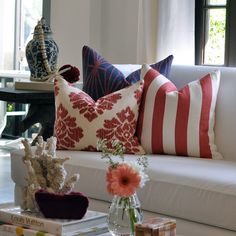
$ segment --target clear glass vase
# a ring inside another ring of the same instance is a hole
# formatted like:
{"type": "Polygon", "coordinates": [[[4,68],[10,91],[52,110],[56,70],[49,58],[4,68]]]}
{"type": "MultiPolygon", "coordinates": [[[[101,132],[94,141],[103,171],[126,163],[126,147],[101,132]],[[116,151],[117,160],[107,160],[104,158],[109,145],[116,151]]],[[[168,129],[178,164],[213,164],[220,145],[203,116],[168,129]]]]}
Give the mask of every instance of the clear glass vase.
{"type": "Polygon", "coordinates": [[[143,218],[142,210],[141,209],[141,205],[136,193],[129,197],[114,196],[109,210],[107,222],[108,222],[108,229],[112,235],[118,236],[119,235],[134,235],[134,227],[135,223],[141,223],[143,218]]]}

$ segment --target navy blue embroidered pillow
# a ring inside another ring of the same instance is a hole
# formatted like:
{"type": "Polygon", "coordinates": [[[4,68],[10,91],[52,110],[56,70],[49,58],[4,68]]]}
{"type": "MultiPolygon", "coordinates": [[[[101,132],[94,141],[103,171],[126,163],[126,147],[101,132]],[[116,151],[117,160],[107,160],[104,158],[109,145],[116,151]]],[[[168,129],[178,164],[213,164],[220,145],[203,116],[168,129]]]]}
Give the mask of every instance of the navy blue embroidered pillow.
{"type": "MultiPolygon", "coordinates": [[[[171,55],[166,58],[156,63],[150,65],[152,68],[156,70],[163,75],[168,78],[169,76],[170,71],[173,59],[173,55],[171,55]]],[[[132,84],[136,82],[140,79],[141,71],[141,69],[139,69],[133,72],[129,75],[126,78],[126,80],[130,83],[128,84],[132,84]]]]}
{"type": "Polygon", "coordinates": [[[95,101],[101,97],[126,87],[131,84],[126,81],[125,77],[120,70],[119,70],[110,63],[108,62],[95,51],[87,46],[84,45],[82,53],[83,73],[83,91],[90,95],[95,101]]]}
{"type": "MultiPolygon", "coordinates": [[[[138,81],[140,78],[141,69],[132,72],[126,79],[122,72],[110,63],[108,62],[100,55],[94,50],[87,46],[84,46],[82,52],[83,74],[83,91],[90,95],[95,101],[99,98],[111,93],[124,88],[138,81]]],[[[161,61],[151,65],[151,67],[158,71],[162,74],[168,78],[171,67],[173,56],[171,55],[165,59],[161,61]]]]}

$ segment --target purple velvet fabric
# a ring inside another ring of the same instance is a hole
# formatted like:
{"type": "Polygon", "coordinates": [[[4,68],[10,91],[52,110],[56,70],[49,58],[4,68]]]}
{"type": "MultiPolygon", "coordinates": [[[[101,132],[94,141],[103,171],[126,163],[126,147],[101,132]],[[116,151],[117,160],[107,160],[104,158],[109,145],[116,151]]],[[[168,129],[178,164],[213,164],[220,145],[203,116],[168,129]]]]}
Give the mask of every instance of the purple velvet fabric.
{"type": "Polygon", "coordinates": [[[46,191],[42,190],[40,190],[35,193],[35,198],[40,210],[45,217],[48,218],[69,219],[82,219],[85,214],[89,205],[89,201],[88,198],[81,193],[77,192],[72,192],[68,194],[58,194],[50,193],[46,191]]]}

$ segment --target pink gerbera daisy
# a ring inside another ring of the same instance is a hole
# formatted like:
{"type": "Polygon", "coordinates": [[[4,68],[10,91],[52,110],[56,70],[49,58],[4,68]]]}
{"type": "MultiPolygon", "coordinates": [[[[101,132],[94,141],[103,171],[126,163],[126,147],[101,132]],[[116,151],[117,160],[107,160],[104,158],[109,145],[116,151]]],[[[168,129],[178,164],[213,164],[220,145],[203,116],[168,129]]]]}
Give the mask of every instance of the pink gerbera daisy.
{"type": "Polygon", "coordinates": [[[112,173],[113,169],[109,167],[107,172],[106,175],[106,179],[108,183],[107,185],[107,189],[109,193],[114,194],[115,194],[112,188],[111,189],[111,184],[112,180],[111,182],[112,177],[112,173]]]}
{"type": "Polygon", "coordinates": [[[107,188],[110,193],[125,197],[127,197],[133,195],[139,186],[141,179],[141,178],[138,172],[129,165],[125,163],[117,165],[117,168],[113,169],[109,169],[107,173],[107,179],[108,183],[107,188]]]}

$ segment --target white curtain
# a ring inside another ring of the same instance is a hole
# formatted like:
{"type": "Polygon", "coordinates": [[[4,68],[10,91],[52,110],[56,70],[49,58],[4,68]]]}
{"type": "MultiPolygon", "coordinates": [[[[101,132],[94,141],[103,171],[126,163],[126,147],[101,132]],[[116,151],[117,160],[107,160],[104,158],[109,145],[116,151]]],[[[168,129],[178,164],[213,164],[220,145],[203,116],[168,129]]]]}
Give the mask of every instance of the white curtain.
{"type": "Polygon", "coordinates": [[[195,0],[139,0],[138,32],[137,55],[137,63],[141,64],[144,63],[150,63],[161,60],[171,54],[174,54],[174,64],[194,64],[194,18],[195,0]]]}
{"type": "Polygon", "coordinates": [[[155,62],[157,58],[156,54],[157,48],[157,22],[158,18],[157,11],[157,0],[139,0],[139,4],[138,9],[139,9],[138,18],[138,26],[137,47],[137,62],[138,64],[149,63],[155,62]]]}
{"type": "MultiPolygon", "coordinates": [[[[5,126],[5,115],[4,102],[0,101],[0,138],[2,133],[2,132],[5,126]]],[[[4,60],[4,56],[3,53],[4,55],[3,48],[3,37],[0,37],[0,71],[3,67],[4,63],[3,64],[4,60]]],[[[0,29],[2,33],[3,25],[3,21],[4,23],[3,18],[4,20],[3,14],[0,14],[0,29]]],[[[4,4],[3,0],[0,0],[1,8],[4,8],[3,2],[4,4]]],[[[0,80],[0,87],[2,87],[2,84],[0,80]]],[[[0,13],[2,13],[1,11],[0,13]]]]}

